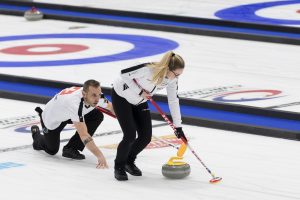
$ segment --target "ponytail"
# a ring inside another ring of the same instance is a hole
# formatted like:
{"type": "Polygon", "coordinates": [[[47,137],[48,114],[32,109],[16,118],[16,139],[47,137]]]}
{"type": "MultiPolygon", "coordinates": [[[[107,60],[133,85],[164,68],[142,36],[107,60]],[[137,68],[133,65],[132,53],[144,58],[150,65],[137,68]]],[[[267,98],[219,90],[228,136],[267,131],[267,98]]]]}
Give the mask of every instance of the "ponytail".
{"type": "Polygon", "coordinates": [[[155,62],[150,64],[149,67],[153,68],[154,70],[152,80],[153,83],[157,85],[161,84],[161,83],[169,70],[173,71],[179,68],[184,68],[184,62],[182,58],[177,54],[173,53],[172,51],[168,51],[159,62],[155,62]]]}

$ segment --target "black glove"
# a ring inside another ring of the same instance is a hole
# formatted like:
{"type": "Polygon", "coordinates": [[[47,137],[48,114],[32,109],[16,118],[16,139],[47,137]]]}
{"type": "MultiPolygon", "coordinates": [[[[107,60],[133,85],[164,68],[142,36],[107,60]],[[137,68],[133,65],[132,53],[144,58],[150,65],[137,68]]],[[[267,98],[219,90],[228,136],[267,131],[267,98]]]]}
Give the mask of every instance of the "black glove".
{"type": "Polygon", "coordinates": [[[187,140],[187,138],[186,138],[184,133],[182,129],[182,127],[177,127],[175,132],[174,132],[176,136],[178,139],[182,139],[183,138],[186,142],[187,140]]]}

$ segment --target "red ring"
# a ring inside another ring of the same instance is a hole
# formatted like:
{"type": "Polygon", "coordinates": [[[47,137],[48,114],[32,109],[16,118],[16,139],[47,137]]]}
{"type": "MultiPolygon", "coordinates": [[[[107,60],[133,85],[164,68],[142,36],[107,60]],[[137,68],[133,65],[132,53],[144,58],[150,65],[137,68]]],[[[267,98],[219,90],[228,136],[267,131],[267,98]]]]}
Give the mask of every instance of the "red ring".
{"type": "Polygon", "coordinates": [[[39,44],[35,45],[28,45],[13,47],[7,48],[0,50],[1,53],[11,54],[22,55],[42,55],[57,54],[70,53],[77,52],[85,50],[89,48],[88,46],[73,44],[39,44]],[[38,48],[41,47],[55,47],[60,49],[54,51],[36,52],[30,51],[30,49],[34,48],[38,48]]]}

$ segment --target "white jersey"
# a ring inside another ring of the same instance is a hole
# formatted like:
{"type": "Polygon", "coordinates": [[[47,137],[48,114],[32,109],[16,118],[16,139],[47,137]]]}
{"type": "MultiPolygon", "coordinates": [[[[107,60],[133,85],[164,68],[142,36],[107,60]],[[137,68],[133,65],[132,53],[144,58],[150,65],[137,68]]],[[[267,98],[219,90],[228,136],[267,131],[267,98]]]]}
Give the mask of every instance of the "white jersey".
{"type": "MultiPolygon", "coordinates": [[[[49,130],[53,130],[57,128],[61,123],[70,119],[74,122],[80,122],[84,121],[84,115],[88,113],[95,108],[89,105],[85,105],[83,98],[82,92],[83,88],[81,87],[70,87],[72,88],[67,88],[63,90],[59,93],[54,96],[46,105],[42,113],[42,117],[44,124],[49,130]]],[[[103,107],[107,107],[107,101],[102,94],[102,98],[99,101],[98,106],[103,107]]]]}
{"type": "Polygon", "coordinates": [[[181,116],[178,95],[177,97],[178,83],[178,78],[171,79],[164,78],[161,84],[156,85],[151,81],[153,74],[153,69],[147,66],[148,63],[139,65],[122,70],[121,71],[121,75],[115,80],[113,85],[115,90],[118,95],[126,99],[130,103],[134,105],[138,105],[139,104],[148,101],[139,95],[144,91],[132,80],[135,79],[141,87],[149,92],[153,95],[158,91],[162,89],[167,88],[167,93],[168,103],[174,125],[177,127],[181,127],[181,116]]]}

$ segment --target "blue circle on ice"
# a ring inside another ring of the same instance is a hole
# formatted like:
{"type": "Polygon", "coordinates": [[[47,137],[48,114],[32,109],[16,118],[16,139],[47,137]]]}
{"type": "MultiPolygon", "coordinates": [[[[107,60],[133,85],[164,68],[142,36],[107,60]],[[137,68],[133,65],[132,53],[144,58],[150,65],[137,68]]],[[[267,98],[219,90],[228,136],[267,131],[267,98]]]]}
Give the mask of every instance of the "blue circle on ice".
{"type": "MultiPolygon", "coordinates": [[[[24,126],[22,127],[17,128],[16,127],[15,132],[24,133],[31,133],[30,127],[32,126],[24,126]]],[[[66,128],[61,131],[64,131],[75,130],[75,128],[66,128]]]]}
{"type": "Polygon", "coordinates": [[[131,43],[134,47],[127,51],[119,53],[109,55],[84,58],[72,59],[60,60],[38,61],[0,61],[0,67],[42,67],[55,66],[78,65],[83,64],[96,63],[111,62],[116,61],[134,59],[149,56],[160,54],[176,48],[180,45],[178,43],[172,40],[157,37],[149,36],[138,35],[122,34],[101,34],[83,33],[78,34],[46,34],[28,35],[10,36],[0,37],[0,43],[6,41],[28,40],[41,39],[58,38],[75,39],[73,38],[103,39],[114,40],[131,43]]]}
{"type": "Polygon", "coordinates": [[[277,19],[258,16],[255,14],[258,10],[263,9],[270,8],[270,7],[287,5],[294,4],[299,4],[300,2],[299,0],[288,0],[286,1],[280,1],[266,2],[250,4],[238,6],[220,10],[215,13],[215,16],[222,19],[226,20],[237,21],[255,23],[271,24],[276,25],[280,24],[285,25],[296,25],[300,24],[300,20],[277,19]]]}

